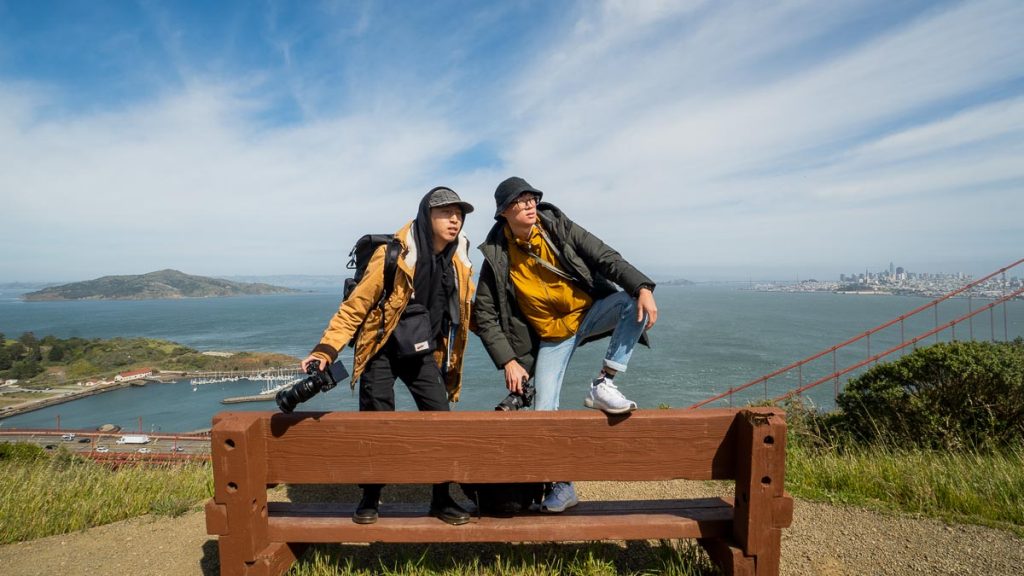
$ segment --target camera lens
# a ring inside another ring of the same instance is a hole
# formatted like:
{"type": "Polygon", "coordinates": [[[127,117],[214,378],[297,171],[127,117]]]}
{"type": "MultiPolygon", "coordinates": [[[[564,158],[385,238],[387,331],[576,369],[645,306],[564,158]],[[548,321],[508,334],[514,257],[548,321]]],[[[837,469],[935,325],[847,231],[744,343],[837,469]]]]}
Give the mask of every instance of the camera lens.
{"type": "Polygon", "coordinates": [[[313,374],[289,388],[284,389],[278,392],[275,399],[281,411],[285,413],[291,413],[298,404],[307,401],[320,391],[324,384],[325,379],[320,372],[314,372],[313,374]]]}

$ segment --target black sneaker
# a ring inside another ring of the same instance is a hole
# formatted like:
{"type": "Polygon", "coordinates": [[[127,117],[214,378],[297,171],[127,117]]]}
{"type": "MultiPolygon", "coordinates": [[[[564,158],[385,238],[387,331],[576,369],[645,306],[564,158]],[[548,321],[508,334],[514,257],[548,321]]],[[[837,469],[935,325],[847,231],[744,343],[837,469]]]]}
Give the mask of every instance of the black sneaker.
{"type": "Polygon", "coordinates": [[[359,524],[372,524],[378,521],[379,494],[370,494],[365,490],[363,495],[352,517],[353,522],[359,524]]]}
{"type": "Polygon", "coordinates": [[[462,525],[467,523],[471,520],[471,515],[452,499],[449,497],[443,500],[433,501],[431,503],[429,514],[438,518],[444,522],[451,525],[462,525]]]}

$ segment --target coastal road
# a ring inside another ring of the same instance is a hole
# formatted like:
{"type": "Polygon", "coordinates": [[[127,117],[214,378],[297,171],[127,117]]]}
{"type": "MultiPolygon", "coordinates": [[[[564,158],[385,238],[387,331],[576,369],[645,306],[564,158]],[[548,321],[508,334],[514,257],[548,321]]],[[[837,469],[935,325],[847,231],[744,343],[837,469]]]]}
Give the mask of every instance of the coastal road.
{"type": "Polygon", "coordinates": [[[136,435],[130,432],[108,433],[74,431],[75,437],[69,440],[61,437],[73,431],[47,430],[48,431],[0,431],[0,442],[24,442],[36,444],[48,450],[56,450],[62,448],[72,452],[86,454],[97,453],[97,448],[104,447],[110,451],[105,454],[138,454],[140,448],[147,448],[154,454],[173,454],[195,456],[210,456],[210,441],[208,437],[191,435],[183,436],[147,434],[151,441],[145,444],[117,444],[117,440],[124,435],[136,435]]]}

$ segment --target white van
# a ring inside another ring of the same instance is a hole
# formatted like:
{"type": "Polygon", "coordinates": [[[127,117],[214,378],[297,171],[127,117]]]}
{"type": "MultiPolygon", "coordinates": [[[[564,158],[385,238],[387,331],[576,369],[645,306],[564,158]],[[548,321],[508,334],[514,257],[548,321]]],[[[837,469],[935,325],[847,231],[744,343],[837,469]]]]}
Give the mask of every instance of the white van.
{"type": "Polygon", "coordinates": [[[62,440],[67,441],[71,441],[75,439],[76,435],[75,433],[66,433],[61,436],[62,440]]]}

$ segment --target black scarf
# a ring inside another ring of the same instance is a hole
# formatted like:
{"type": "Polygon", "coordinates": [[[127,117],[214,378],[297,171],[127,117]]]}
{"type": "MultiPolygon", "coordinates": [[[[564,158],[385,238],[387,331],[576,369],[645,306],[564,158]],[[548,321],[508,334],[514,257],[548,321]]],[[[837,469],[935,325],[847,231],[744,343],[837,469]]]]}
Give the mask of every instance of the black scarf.
{"type": "Polygon", "coordinates": [[[458,300],[452,261],[459,240],[450,243],[438,254],[434,254],[433,234],[432,223],[428,203],[431,193],[428,192],[421,200],[416,218],[413,223],[414,237],[417,250],[417,258],[413,283],[414,295],[412,301],[420,304],[427,308],[431,322],[431,335],[436,338],[451,324],[459,324],[458,300]]]}

